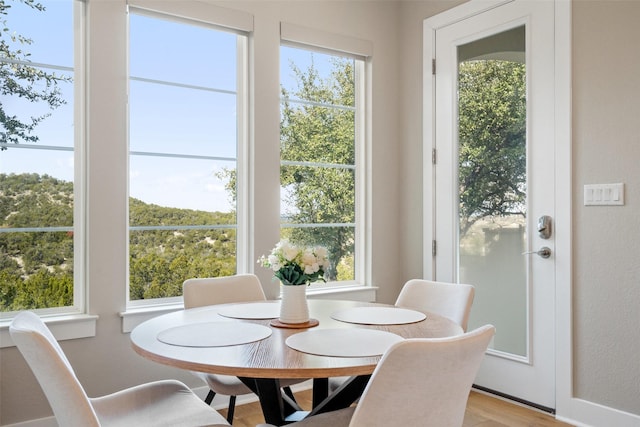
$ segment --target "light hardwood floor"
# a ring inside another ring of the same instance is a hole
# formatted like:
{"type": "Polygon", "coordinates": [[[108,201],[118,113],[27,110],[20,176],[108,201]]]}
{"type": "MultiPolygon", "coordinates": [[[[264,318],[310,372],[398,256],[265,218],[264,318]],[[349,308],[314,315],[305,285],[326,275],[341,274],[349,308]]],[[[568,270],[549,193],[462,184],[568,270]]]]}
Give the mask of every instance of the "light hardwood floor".
{"type": "MultiPolygon", "coordinates": [[[[463,427],[546,427],[550,426],[557,427],[568,427],[572,425],[557,421],[550,415],[499,399],[485,394],[472,391],[468,401],[463,427]]],[[[236,406],[233,426],[238,427],[254,427],[264,421],[258,402],[236,406]]],[[[310,390],[295,392],[297,401],[303,408],[309,409],[311,400],[311,394],[310,390]]],[[[219,412],[226,417],[226,409],[219,412]]]]}

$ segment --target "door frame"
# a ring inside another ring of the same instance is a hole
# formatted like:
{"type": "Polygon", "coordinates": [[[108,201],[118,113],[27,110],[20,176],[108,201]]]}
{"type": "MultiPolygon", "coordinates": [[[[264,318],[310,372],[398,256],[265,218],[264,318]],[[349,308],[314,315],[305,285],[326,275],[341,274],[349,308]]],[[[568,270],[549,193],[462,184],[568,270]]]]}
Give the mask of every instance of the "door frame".
{"type": "MultiPolygon", "coordinates": [[[[554,66],[555,96],[554,100],[555,174],[554,202],[556,206],[555,219],[555,265],[556,287],[555,362],[556,418],[572,419],[578,416],[580,402],[573,396],[572,297],[572,226],[571,215],[572,211],[571,78],[571,0],[554,0],[554,29],[555,33],[554,48],[554,66]]],[[[435,231],[434,211],[435,205],[435,170],[433,162],[435,143],[435,75],[432,70],[435,53],[435,33],[440,28],[517,0],[472,0],[425,20],[423,26],[423,277],[429,279],[434,279],[434,258],[432,254],[435,231]]]]}

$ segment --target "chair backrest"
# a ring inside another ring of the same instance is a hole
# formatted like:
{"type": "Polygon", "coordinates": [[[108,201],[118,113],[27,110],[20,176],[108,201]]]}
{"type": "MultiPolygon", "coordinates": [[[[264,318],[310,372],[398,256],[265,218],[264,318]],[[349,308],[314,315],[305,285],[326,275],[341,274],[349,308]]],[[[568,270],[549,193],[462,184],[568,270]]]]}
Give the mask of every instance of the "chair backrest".
{"type": "Polygon", "coordinates": [[[252,274],[241,274],[232,276],[209,278],[195,278],[184,280],[183,287],[184,304],[185,308],[194,308],[209,305],[239,302],[262,301],[266,299],[262,286],[257,276],[252,274]]]}
{"type": "Polygon", "coordinates": [[[394,344],[383,356],[377,366],[357,406],[350,423],[350,427],[409,426],[458,427],[462,426],[469,393],[489,343],[495,332],[493,325],[486,325],[471,332],[453,337],[428,339],[408,339],[394,344]]]}
{"type": "Polygon", "coordinates": [[[421,311],[436,313],[452,320],[459,324],[466,333],[470,313],[474,297],[475,289],[472,285],[440,282],[418,279],[412,279],[405,283],[394,305],[414,309],[421,311]]]}
{"type": "Polygon", "coordinates": [[[35,375],[47,398],[59,425],[75,427],[90,426],[100,426],[99,421],[86,393],[76,376],[69,362],[54,336],[41,319],[34,313],[25,311],[16,315],[9,328],[12,339],[35,375]]]}

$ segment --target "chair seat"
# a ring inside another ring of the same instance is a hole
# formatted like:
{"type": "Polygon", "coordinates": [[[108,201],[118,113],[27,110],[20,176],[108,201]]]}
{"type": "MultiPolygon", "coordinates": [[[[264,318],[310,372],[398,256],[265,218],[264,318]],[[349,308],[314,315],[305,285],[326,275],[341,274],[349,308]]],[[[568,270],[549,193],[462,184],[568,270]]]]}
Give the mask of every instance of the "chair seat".
{"type": "Polygon", "coordinates": [[[183,383],[173,380],[153,382],[123,390],[106,396],[90,399],[101,425],[109,427],[124,427],[150,425],[155,427],[168,426],[198,426],[221,425],[228,426],[226,419],[197,397],[183,383]]]}
{"type": "MultiPolygon", "coordinates": [[[[238,396],[253,393],[250,389],[236,377],[227,375],[211,374],[200,373],[194,372],[194,374],[206,382],[210,389],[214,390],[218,393],[230,396],[238,396]]],[[[280,382],[281,387],[288,387],[305,381],[305,379],[281,379],[280,382]]]]}
{"type": "Polygon", "coordinates": [[[209,425],[228,426],[229,424],[217,411],[202,401],[184,384],[175,380],[158,381],[140,385],[97,398],[89,398],[75,374],[70,363],[56,339],[43,321],[34,312],[22,311],[15,316],[9,328],[11,337],[36,377],[49,402],[57,421],[58,425],[66,427],[185,426],[202,426],[209,425]]]}

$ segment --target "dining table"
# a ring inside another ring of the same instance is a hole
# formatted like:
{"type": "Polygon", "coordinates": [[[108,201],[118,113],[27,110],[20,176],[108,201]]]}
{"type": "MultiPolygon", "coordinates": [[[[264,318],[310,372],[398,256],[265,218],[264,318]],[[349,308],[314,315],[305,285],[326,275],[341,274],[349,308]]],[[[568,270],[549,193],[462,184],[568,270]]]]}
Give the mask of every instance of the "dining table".
{"type": "Polygon", "coordinates": [[[278,321],[280,300],[223,304],[176,311],[147,320],[134,328],[130,337],[134,351],[145,358],[158,363],[191,371],[236,376],[257,395],[267,423],[279,426],[321,413],[346,407],[357,401],[384,352],[397,341],[413,338],[436,338],[463,334],[462,328],[452,320],[433,313],[427,313],[386,304],[344,300],[308,299],[310,322],[303,324],[283,324],[278,321]],[[305,411],[296,403],[294,395],[281,391],[280,380],[287,378],[313,379],[312,409],[305,411]],[[332,377],[349,377],[334,391],[329,393],[328,380],[332,377]]]}

